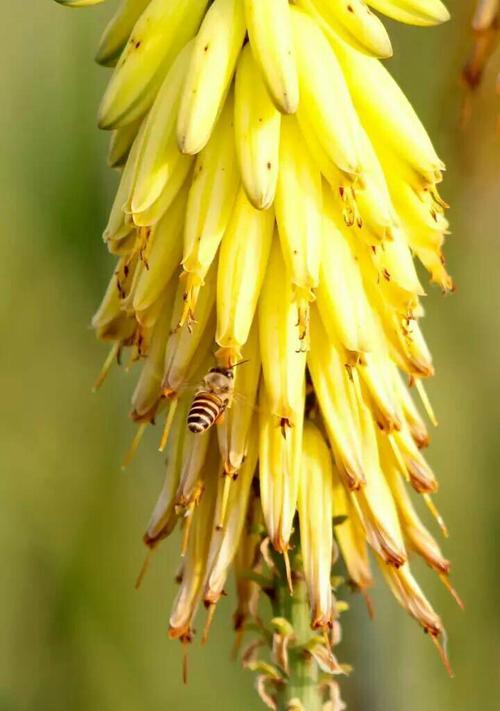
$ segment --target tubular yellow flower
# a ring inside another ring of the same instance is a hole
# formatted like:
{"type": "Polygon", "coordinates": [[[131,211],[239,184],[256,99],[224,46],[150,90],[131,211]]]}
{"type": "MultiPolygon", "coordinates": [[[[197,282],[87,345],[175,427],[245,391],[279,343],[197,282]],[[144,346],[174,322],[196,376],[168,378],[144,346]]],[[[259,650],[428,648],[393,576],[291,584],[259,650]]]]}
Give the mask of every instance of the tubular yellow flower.
{"type": "Polygon", "coordinates": [[[333,552],[333,536],[332,519],[333,515],[332,496],[332,469],[331,456],[320,432],[311,422],[304,428],[303,445],[298,502],[301,547],[304,564],[304,573],[309,590],[313,628],[324,628],[333,624],[333,604],[331,584],[331,571],[333,552]]]}
{"type": "MultiPolygon", "coordinates": [[[[115,67],[99,111],[99,127],[113,131],[108,161],[122,173],[103,239],[118,262],[93,323],[97,336],[113,345],[97,384],[125,348],[143,365],[132,400],[132,417],[141,427],[165,415],[161,449],[167,452],[166,479],[143,540],[150,549],[182,522],[180,590],[170,618],[170,636],[191,642],[197,608],[203,603],[209,609],[205,637],[231,568],[236,572],[238,606],[234,622],[240,638],[250,620],[263,634],[244,654],[244,664],[258,672],[258,691],[272,708],[315,710],[338,693],[336,683],[324,684],[320,672],[344,672],[331,651],[339,638],[338,616],[346,606],[332,597],[339,578],[331,572],[339,550],[352,585],[364,592],[372,583],[369,548],[399,603],[426,629],[442,652],[443,625],[410,572],[407,549],[418,553],[448,586],[449,563],[412,505],[408,483],[445,527],[430,498],[439,485],[421,450],[430,438],[408,387],[414,384],[433,423],[434,416],[421,382],[435,371],[421,328],[425,290],[414,265],[415,255],[444,292],[453,288],[441,252],[448,225],[437,188],[445,167],[414,110],[381,60],[393,52],[384,24],[367,6],[400,21],[424,26],[443,22],[449,15],[440,0],[214,0],[123,0],[101,39],[97,61],[115,67]],[[268,626],[259,618],[258,601],[264,591],[273,603],[273,619],[268,626]],[[257,659],[259,645],[270,642],[270,662],[257,659]],[[307,690],[296,681],[307,675],[307,690]]],[[[61,3],[73,7],[97,4],[97,0],[70,0],[61,3]]]]}

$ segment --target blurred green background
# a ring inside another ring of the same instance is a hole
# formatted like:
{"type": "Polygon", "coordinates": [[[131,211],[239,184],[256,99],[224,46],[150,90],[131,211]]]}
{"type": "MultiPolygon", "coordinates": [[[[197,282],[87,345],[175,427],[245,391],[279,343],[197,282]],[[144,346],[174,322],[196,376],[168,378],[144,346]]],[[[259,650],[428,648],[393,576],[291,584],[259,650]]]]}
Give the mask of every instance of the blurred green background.
{"type": "MultiPolygon", "coordinates": [[[[0,312],[4,337],[0,369],[1,466],[0,711],[127,711],[171,709],[261,709],[252,689],[252,677],[229,660],[231,600],[222,600],[208,647],[190,650],[190,685],[181,682],[179,645],[166,638],[177,542],[166,544],[160,551],[139,594],[133,584],[144,555],[140,537],[161,482],[162,468],[152,432],[131,467],[122,473],[119,463],[134,429],[127,417],[132,375],[113,373],[102,392],[93,396],[89,389],[105,354],[87,326],[113,265],[100,240],[116,179],[105,166],[106,137],[96,131],[94,116],[107,73],[92,63],[93,51],[110,8],[100,6],[86,11],[66,10],[47,0],[2,2],[2,61],[0,67],[0,96],[2,227],[0,312]]],[[[459,286],[456,295],[445,299],[432,288],[427,303],[426,333],[433,350],[438,374],[429,387],[440,421],[429,455],[442,483],[438,503],[453,535],[443,548],[454,563],[453,580],[465,601],[466,613],[461,612],[426,567],[416,565],[423,586],[447,623],[451,660],[457,676],[450,682],[429,642],[380,584],[375,592],[376,621],[369,623],[361,598],[352,597],[339,656],[354,665],[356,672],[343,686],[351,711],[493,711],[499,708],[500,684],[500,512],[498,489],[500,454],[500,322],[499,147],[495,138],[494,69],[490,68],[475,99],[472,121],[466,132],[458,127],[461,97],[459,71],[471,42],[468,26],[473,3],[459,0],[452,5],[453,22],[430,31],[391,25],[396,57],[390,64],[430,131],[449,169],[443,194],[450,203],[453,232],[447,247],[448,264],[459,286]]]]}

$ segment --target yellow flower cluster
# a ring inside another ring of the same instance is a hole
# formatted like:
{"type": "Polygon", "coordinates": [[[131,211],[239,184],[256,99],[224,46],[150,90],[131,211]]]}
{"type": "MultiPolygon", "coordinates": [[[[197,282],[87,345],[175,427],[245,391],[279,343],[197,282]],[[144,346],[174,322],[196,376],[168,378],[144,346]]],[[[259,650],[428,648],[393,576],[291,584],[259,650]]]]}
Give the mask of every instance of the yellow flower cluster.
{"type": "MultiPolygon", "coordinates": [[[[450,566],[414,508],[410,488],[421,495],[442,525],[430,499],[438,484],[421,451],[429,437],[406,384],[415,385],[432,420],[433,416],[421,380],[433,374],[432,359],[420,329],[423,289],[412,258],[417,257],[444,292],[453,288],[440,251],[448,225],[437,189],[444,167],[411,105],[380,60],[392,55],[391,43],[381,20],[370,8],[402,22],[426,26],[449,18],[440,0],[134,0],[124,0],[104,33],[97,55],[98,62],[114,68],[99,111],[99,127],[112,131],[109,161],[122,175],[103,239],[118,261],[103,301],[93,321],[98,338],[114,343],[107,365],[126,347],[142,368],[132,400],[132,416],[141,428],[165,415],[166,477],[144,539],[151,549],[180,523],[183,528],[180,586],[170,619],[171,637],[191,639],[193,618],[201,602],[212,611],[223,592],[231,566],[236,570],[238,597],[237,627],[255,613],[258,587],[247,571],[260,569],[264,536],[287,562],[293,533],[300,546],[314,629],[329,629],[336,619],[331,574],[336,538],[352,583],[364,592],[372,583],[367,547],[371,549],[398,601],[438,643],[443,625],[411,574],[407,551],[414,550],[446,581],[450,566]],[[193,383],[197,389],[201,433],[187,426],[193,419],[193,383]]],[[[93,5],[100,0],[58,0],[68,6],[93,5]]]]}

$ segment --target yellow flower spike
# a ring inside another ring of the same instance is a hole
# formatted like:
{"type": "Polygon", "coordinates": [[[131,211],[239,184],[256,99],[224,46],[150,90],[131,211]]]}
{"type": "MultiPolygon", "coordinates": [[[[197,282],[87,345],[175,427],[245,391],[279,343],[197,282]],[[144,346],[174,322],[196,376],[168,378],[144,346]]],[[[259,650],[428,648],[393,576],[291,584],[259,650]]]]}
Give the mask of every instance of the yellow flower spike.
{"type": "Polygon", "coordinates": [[[229,89],[246,32],[242,0],[214,0],[206,13],[196,38],[180,105],[177,123],[177,139],[180,150],[184,153],[194,155],[203,149],[209,139],[229,89]]]}
{"type": "Polygon", "coordinates": [[[229,569],[236,554],[246,522],[252,481],[255,472],[258,451],[256,437],[257,432],[256,423],[254,422],[253,435],[247,456],[240,470],[236,479],[232,482],[227,505],[227,515],[225,519],[223,528],[213,528],[207,560],[207,567],[204,588],[204,601],[206,605],[216,605],[223,593],[229,569]]]}
{"type": "Polygon", "coordinates": [[[233,406],[226,412],[224,420],[217,428],[218,442],[226,473],[232,476],[238,472],[244,460],[251,440],[250,429],[256,398],[261,368],[257,323],[254,321],[248,340],[242,350],[243,364],[235,370],[235,394],[233,406]]]}
{"type": "MultiPolygon", "coordinates": [[[[126,458],[131,459],[148,424],[160,413],[165,420],[160,450],[167,446],[167,476],[144,538],[150,552],[182,520],[180,590],[170,618],[170,636],[181,639],[185,650],[193,635],[193,617],[202,601],[208,609],[205,640],[231,566],[235,569],[239,604],[234,620],[239,642],[247,626],[263,633],[244,655],[244,664],[259,672],[258,689],[268,703],[306,709],[314,696],[325,704],[327,688],[317,673],[347,671],[332,654],[341,637],[333,591],[344,582],[332,566],[341,552],[351,582],[363,592],[373,583],[367,553],[371,546],[398,601],[430,634],[446,665],[443,627],[409,571],[405,546],[420,554],[461,604],[448,579],[449,563],[415,511],[407,486],[416,489],[446,535],[444,523],[431,498],[438,482],[421,453],[430,436],[408,390],[414,383],[431,422],[436,420],[421,381],[435,372],[421,329],[423,289],[412,259],[418,259],[445,292],[454,288],[441,253],[449,225],[438,189],[444,166],[408,100],[378,58],[392,54],[385,27],[368,6],[406,22],[428,26],[448,18],[439,0],[121,0],[99,46],[98,59],[111,67],[122,52],[101,105],[100,126],[113,130],[108,162],[123,171],[104,236],[109,251],[120,259],[92,324],[99,338],[113,342],[97,384],[127,347],[129,364],[142,360],[131,416],[139,425],[126,458]],[[190,409],[196,392],[198,404],[212,402],[213,430],[199,434],[190,409]],[[261,589],[272,599],[272,625],[266,629],[258,616],[257,601],[261,589]],[[258,660],[258,647],[269,643],[271,662],[258,660]],[[303,674],[315,684],[294,684],[303,674]]],[[[68,6],[96,5],[99,0],[66,0],[68,6]]],[[[333,684],[329,692],[335,704],[339,697],[333,684]]]]}
{"type": "Polygon", "coordinates": [[[241,349],[247,341],[266,269],[273,235],[274,215],[273,210],[256,210],[249,202],[242,188],[240,188],[228,227],[224,235],[220,249],[217,284],[217,325],[216,340],[221,348],[220,357],[234,363],[241,359],[241,349]]]}
{"type": "Polygon", "coordinates": [[[133,309],[137,312],[143,311],[156,301],[162,292],[166,284],[174,274],[178,266],[182,249],[182,232],[187,194],[183,190],[174,202],[171,208],[162,219],[152,230],[150,238],[151,245],[147,268],[143,269],[134,291],[132,303],[133,309]]]}
{"type": "Polygon", "coordinates": [[[122,0],[115,13],[109,22],[100,40],[95,59],[98,63],[104,66],[114,66],[131,34],[135,25],[142,13],[149,4],[150,0],[122,0]]]}
{"type": "Polygon", "coordinates": [[[318,12],[336,34],[358,51],[362,52],[374,57],[385,58],[391,57],[393,53],[391,43],[385,27],[378,17],[370,11],[366,4],[361,0],[309,0],[305,2],[299,0],[299,4],[318,12]]]}
{"type": "Polygon", "coordinates": [[[311,313],[311,347],[307,358],[307,362],[311,375],[313,384],[338,468],[346,484],[349,489],[359,489],[365,482],[362,435],[360,431],[359,410],[357,394],[350,376],[350,370],[346,368],[347,359],[326,331],[314,306],[311,313]]]}
{"type": "Polygon", "coordinates": [[[207,0],[151,0],[134,27],[129,40],[114,71],[103,98],[99,111],[99,127],[106,129],[114,129],[133,122],[147,111],[153,102],[167,70],[178,53],[195,34],[207,5],[207,0]]]}
{"type": "Polygon", "coordinates": [[[144,542],[148,547],[153,548],[174,529],[178,518],[175,508],[175,498],[179,483],[182,463],[183,441],[188,431],[185,425],[189,402],[189,398],[183,398],[175,414],[172,430],[172,438],[167,453],[164,484],[149,521],[144,537],[144,542]]]}
{"type": "Polygon", "coordinates": [[[361,173],[362,167],[359,159],[356,133],[359,126],[359,119],[354,109],[344,77],[335,54],[323,32],[310,16],[298,8],[291,6],[291,13],[299,74],[301,99],[298,111],[299,123],[303,115],[330,159],[345,173],[357,175],[361,173]]]}
{"type": "Polygon", "coordinates": [[[300,343],[297,328],[297,311],[289,272],[287,271],[278,240],[275,236],[259,303],[258,312],[260,349],[264,379],[271,413],[278,419],[284,432],[287,427],[294,427],[305,384],[305,376],[306,354],[300,343]]]}
{"type": "Polygon", "coordinates": [[[143,138],[138,160],[138,166],[130,202],[130,210],[132,214],[143,213],[155,203],[164,191],[168,182],[172,180],[181,161],[185,162],[189,160],[181,156],[176,145],[175,128],[180,99],[193,49],[193,40],[184,47],[175,59],[160,88],[153,104],[144,122],[143,138]]]}
{"type": "Polygon", "coordinates": [[[184,241],[182,265],[186,273],[185,308],[179,322],[181,326],[189,320],[189,313],[194,311],[196,306],[197,290],[203,281],[214,259],[223,236],[229,222],[239,186],[239,178],[236,164],[235,145],[233,133],[233,100],[230,94],[208,144],[196,159],[186,210],[186,221],[184,229],[184,241]]]}
{"type": "Polygon", "coordinates": [[[301,466],[304,396],[302,392],[302,400],[298,402],[294,420],[294,426],[288,430],[284,436],[279,420],[272,412],[266,389],[262,383],[259,418],[259,459],[260,493],[264,519],[271,542],[276,550],[286,556],[293,528],[293,521],[296,509],[301,466]]]}
{"type": "Polygon", "coordinates": [[[336,336],[346,350],[356,355],[373,349],[376,325],[363,285],[359,265],[339,227],[343,218],[339,214],[331,190],[324,188],[323,227],[320,278],[320,282],[316,292],[318,309],[324,324],[328,324],[330,330],[335,331],[336,336]]]}
{"type": "Polygon", "coordinates": [[[294,117],[283,117],[281,131],[280,158],[280,168],[275,201],[276,217],[283,256],[287,267],[289,278],[294,287],[299,319],[299,338],[307,343],[308,303],[314,300],[314,289],[318,286],[322,236],[322,189],[320,172],[311,158],[294,117]]]}
{"type": "Polygon", "coordinates": [[[244,0],[245,17],[251,48],[271,97],[276,106],[282,113],[291,114],[296,112],[299,100],[299,93],[296,62],[292,34],[290,11],[288,0],[274,0],[271,4],[266,0],[244,0]]]}
{"type": "Polygon", "coordinates": [[[126,162],[133,144],[142,124],[143,119],[141,118],[136,121],[120,129],[115,130],[112,134],[109,146],[107,160],[109,166],[113,168],[121,168],[126,162]]]}
{"type": "Polygon", "coordinates": [[[279,156],[281,117],[271,100],[249,45],[247,44],[241,53],[237,68],[235,84],[235,109],[234,122],[237,156],[243,187],[252,205],[258,209],[267,209],[273,204],[276,189],[280,162],[279,156]]]}
{"type": "Polygon", "coordinates": [[[367,0],[367,4],[380,12],[397,21],[413,25],[424,26],[430,26],[442,23],[448,21],[450,17],[448,10],[440,0],[367,0]]]}
{"type": "Polygon", "coordinates": [[[333,514],[335,518],[345,519],[335,527],[335,535],[340,547],[341,552],[349,574],[350,579],[362,592],[372,586],[373,582],[364,530],[336,467],[333,467],[332,480],[333,514]]]}
{"type": "Polygon", "coordinates": [[[421,181],[433,183],[440,178],[444,165],[438,156],[423,126],[410,103],[388,71],[379,60],[368,57],[339,42],[335,42],[335,51],[343,70],[353,101],[368,135],[377,150],[378,143],[386,146],[408,166],[421,181]]]}
{"type": "Polygon", "coordinates": [[[206,533],[214,527],[214,516],[217,492],[218,475],[216,469],[207,472],[205,479],[205,490],[198,506],[191,512],[192,522],[184,560],[183,573],[178,594],[173,606],[169,622],[169,637],[183,641],[192,641],[192,621],[203,596],[203,585],[206,569],[210,538],[206,533]]]}
{"type": "Polygon", "coordinates": [[[332,627],[334,612],[330,578],[331,573],[333,541],[332,518],[333,514],[332,493],[332,465],[330,453],[320,432],[314,424],[306,422],[304,428],[302,458],[298,502],[301,548],[305,577],[308,588],[311,610],[311,624],[314,629],[332,627]]]}

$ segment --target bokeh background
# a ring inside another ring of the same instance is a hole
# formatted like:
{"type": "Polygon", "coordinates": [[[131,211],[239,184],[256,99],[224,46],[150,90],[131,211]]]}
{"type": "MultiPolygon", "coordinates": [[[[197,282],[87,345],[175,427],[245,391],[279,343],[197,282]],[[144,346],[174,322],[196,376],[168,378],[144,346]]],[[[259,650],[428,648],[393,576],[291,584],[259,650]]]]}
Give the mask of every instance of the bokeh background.
{"type": "MultiPolygon", "coordinates": [[[[0,65],[1,309],[3,341],[0,356],[0,504],[0,711],[128,711],[174,709],[261,709],[252,689],[253,677],[229,660],[231,599],[222,601],[208,646],[190,650],[190,685],[181,685],[180,648],[166,637],[177,541],[165,544],[158,554],[140,593],[134,591],[134,581],[143,557],[141,534],[162,479],[162,464],[155,445],[157,433],[150,433],[130,469],[121,472],[120,461],[134,430],[126,415],[134,375],[114,372],[102,392],[94,396],[89,389],[105,354],[87,326],[113,265],[100,240],[116,178],[105,166],[106,137],[96,131],[94,115],[107,72],[91,62],[100,31],[111,7],[67,11],[49,0],[2,2],[2,59],[0,65]]],[[[370,624],[362,600],[353,595],[338,656],[354,665],[356,673],[343,684],[351,711],[496,711],[500,694],[500,508],[498,490],[500,459],[500,278],[499,146],[495,136],[494,65],[474,98],[472,121],[465,132],[458,127],[462,93],[458,74],[471,43],[468,25],[472,11],[471,0],[455,0],[452,23],[430,30],[391,26],[396,56],[389,65],[420,113],[449,169],[443,194],[451,204],[452,233],[446,255],[459,290],[449,299],[430,288],[427,303],[426,333],[436,358],[437,376],[428,387],[441,423],[430,448],[430,460],[442,480],[438,503],[453,533],[444,549],[454,563],[453,579],[465,601],[466,613],[461,612],[425,566],[418,566],[423,586],[443,616],[449,631],[449,650],[457,678],[449,680],[429,642],[380,584],[374,592],[377,619],[370,624]]]]}

